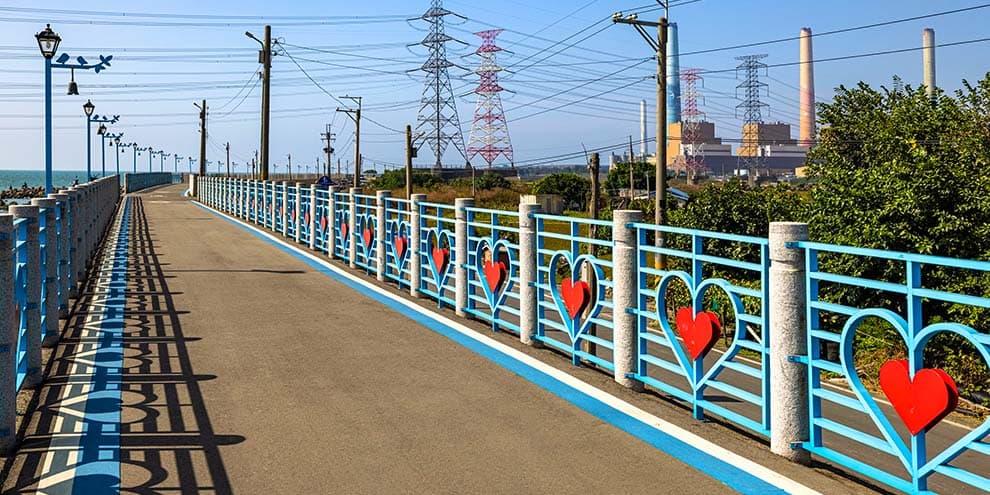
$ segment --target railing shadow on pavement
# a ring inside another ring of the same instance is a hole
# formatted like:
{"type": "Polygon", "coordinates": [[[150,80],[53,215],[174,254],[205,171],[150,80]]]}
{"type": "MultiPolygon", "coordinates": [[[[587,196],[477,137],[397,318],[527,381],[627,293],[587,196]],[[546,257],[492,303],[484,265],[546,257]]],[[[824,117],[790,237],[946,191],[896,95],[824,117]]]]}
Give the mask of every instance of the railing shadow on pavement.
{"type": "Polygon", "coordinates": [[[195,374],[186,345],[193,340],[183,335],[178,311],[167,283],[139,197],[131,200],[130,230],[121,352],[101,349],[82,351],[94,339],[85,332],[94,322],[84,309],[99,304],[98,277],[92,277],[77,306],[63,333],[62,344],[52,354],[42,389],[36,395],[21,426],[20,435],[24,440],[16,456],[8,459],[1,477],[17,476],[4,485],[13,494],[45,485],[50,490],[61,483],[72,483],[72,490],[95,494],[126,492],[137,493],[233,493],[219,448],[240,443],[246,439],[239,435],[215,434],[199,384],[216,376],[195,374]],[[81,365],[113,359],[122,361],[120,398],[95,406],[84,390],[66,395],[66,388],[83,387],[74,373],[81,365]],[[98,421],[102,412],[93,409],[119,410],[119,453],[100,452],[94,457],[86,452],[86,441],[66,441],[64,431],[90,431],[88,421],[98,421]],[[49,457],[67,453],[74,461],[75,479],[55,480],[49,457]],[[85,467],[87,459],[95,465],[108,461],[119,462],[117,477],[95,466],[85,467]],[[70,401],[85,405],[74,410],[70,401]]]}

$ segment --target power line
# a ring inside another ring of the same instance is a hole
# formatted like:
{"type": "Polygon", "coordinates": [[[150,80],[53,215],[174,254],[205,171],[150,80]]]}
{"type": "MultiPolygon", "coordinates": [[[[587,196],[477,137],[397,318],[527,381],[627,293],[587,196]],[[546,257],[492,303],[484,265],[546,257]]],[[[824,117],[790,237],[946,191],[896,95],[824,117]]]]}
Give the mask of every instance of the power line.
{"type": "MultiPolygon", "coordinates": [[[[812,33],[810,37],[820,37],[891,25],[941,16],[972,11],[985,8],[990,7],[990,3],[985,3],[979,5],[963,8],[904,18],[859,26],[844,28],[818,33],[812,33]]],[[[686,52],[682,52],[680,56],[686,56],[747,48],[800,40],[801,36],[792,36],[766,41],[740,44],[718,48],[699,50],[686,52]]]]}
{"type": "MultiPolygon", "coordinates": [[[[802,61],[771,64],[767,64],[768,68],[786,67],[807,64],[811,64],[846,60],[902,53],[922,50],[927,47],[915,47],[878,51],[819,59],[802,62],[802,61]]],[[[941,49],[944,48],[986,42],[990,41],[990,37],[947,43],[941,43],[937,46],[941,49]]],[[[730,69],[708,70],[701,71],[700,74],[709,74],[731,72],[735,72],[737,68],[730,69]]]]}
{"type": "MultiPolygon", "coordinates": [[[[283,48],[283,52],[309,80],[323,92],[341,106],[345,106],[347,105],[327,90],[313,78],[309,74],[288,51],[283,48]]],[[[390,127],[389,127],[366,116],[362,118],[384,129],[397,133],[403,132],[390,127]]]]}

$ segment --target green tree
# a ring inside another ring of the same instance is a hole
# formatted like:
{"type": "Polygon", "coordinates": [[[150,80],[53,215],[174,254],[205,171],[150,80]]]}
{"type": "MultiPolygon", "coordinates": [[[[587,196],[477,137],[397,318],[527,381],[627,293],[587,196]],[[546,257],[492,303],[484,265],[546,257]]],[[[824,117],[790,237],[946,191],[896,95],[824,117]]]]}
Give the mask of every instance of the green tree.
{"type": "Polygon", "coordinates": [[[629,171],[631,165],[633,170],[633,177],[634,189],[641,190],[653,189],[655,185],[655,166],[651,164],[643,162],[631,163],[619,163],[609,169],[609,172],[605,180],[603,187],[608,194],[616,194],[620,191],[629,189],[629,171]]]}
{"type": "MultiPolygon", "coordinates": [[[[861,83],[855,88],[838,87],[833,103],[819,105],[820,134],[818,146],[808,155],[813,179],[809,217],[813,240],[830,243],[969,259],[990,260],[990,74],[974,85],[964,81],[964,87],[953,96],[937,90],[931,98],[923,88],[907,88],[903,91],[877,90],[861,83]]],[[[990,386],[986,366],[975,372],[964,364],[973,362],[971,348],[953,336],[940,335],[925,348],[926,363],[944,367],[958,380],[963,390],[990,386]]],[[[847,256],[826,256],[820,261],[823,271],[877,280],[905,283],[904,262],[847,256]]],[[[990,279],[984,272],[921,266],[924,287],[984,297],[990,296],[990,279]]],[[[833,285],[821,288],[827,300],[859,307],[886,307],[905,315],[906,305],[903,295],[833,285]]],[[[948,320],[961,322],[985,331],[987,311],[973,306],[948,304],[930,300],[924,302],[925,323],[948,320]]],[[[890,331],[879,328],[864,332],[863,338],[877,342],[876,351],[904,346],[890,331]]]]}
{"type": "MultiPolygon", "coordinates": [[[[473,179],[476,190],[483,191],[499,189],[508,189],[512,187],[512,183],[502,176],[491,172],[487,172],[482,175],[473,179]]],[[[468,177],[453,180],[450,184],[460,187],[465,187],[470,188],[472,184],[472,178],[468,177]]]]}
{"type": "MultiPolygon", "coordinates": [[[[372,188],[380,190],[393,190],[405,188],[405,169],[398,169],[386,171],[374,178],[370,184],[372,188]]],[[[412,177],[414,187],[425,188],[433,187],[444,183],[443,179],[428,172],[424,172],[414,171],[412,177]]]]}
{"type": "Polygon", "coordinates": [[[574,210],[582,210],[586,209],[588,198],[590,194],[591,183],[589,179],[583,177],[572,173],[559,173],[557,174],[552,174],[536,182],[533,187],[533,194],[555,194],[561,196],[566,208],[574,210]]]}

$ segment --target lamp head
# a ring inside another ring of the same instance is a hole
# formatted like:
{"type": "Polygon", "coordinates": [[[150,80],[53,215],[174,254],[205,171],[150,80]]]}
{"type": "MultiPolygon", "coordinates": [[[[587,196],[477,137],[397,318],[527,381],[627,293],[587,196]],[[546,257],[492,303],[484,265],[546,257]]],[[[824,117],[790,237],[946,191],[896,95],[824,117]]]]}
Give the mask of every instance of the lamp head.
{"type": "Polygon", "coordinates": [[[60,36],[52,30],[49,23],[44,30],[36,34],[36,38],[41,52],[44,58],[48,59],[52,59],[56,53],[61,40],[60,36]]]}
{"type": "Polygon", "coordinates": [[[95,106],[89,99],[83,106],[84,111],[86,116],[90,118],[93,114],[95,109],[95,106]]]}
{"type": "Polygon", "coordinates": [[[107,127],[103,124],[102,123],[98,129],[98,135],[102,135],[106,134],[107,130],[107,127]]]}

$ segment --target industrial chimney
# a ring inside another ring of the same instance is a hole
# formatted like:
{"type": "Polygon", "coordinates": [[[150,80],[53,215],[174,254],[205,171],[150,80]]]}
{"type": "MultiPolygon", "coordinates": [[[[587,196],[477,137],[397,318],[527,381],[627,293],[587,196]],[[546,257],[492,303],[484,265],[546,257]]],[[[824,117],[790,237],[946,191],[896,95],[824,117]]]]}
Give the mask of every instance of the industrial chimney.
{"type": "Polygon", "coordinates": [[[646,160],[648,151],[647,142],[647,134],[646,99],[640,101],[640,133],[641,143],[640,148],[641,158],[644,163],[646,160]]]}
{"type": "Polygon", "coordinates": [[[816,121],[815,112],[815,98],[813,52],[812,47],[812,33],[810,28],[802,28],[800,32],[800,72],[799,81],[800,89],[799,112],[799,144],[803,146],[811,146],[816,136],[815,125],[816,121]]]}
{"type": "Polygon", "coordinates": [[[924,85],[929,96],[933,96],[936,85],[935,52],[935,36],[934,29],[926,27],[923,31],[923,55],[924,85]]]}

